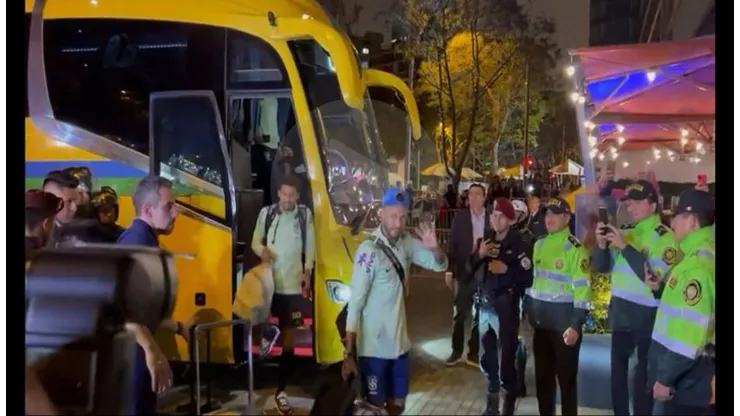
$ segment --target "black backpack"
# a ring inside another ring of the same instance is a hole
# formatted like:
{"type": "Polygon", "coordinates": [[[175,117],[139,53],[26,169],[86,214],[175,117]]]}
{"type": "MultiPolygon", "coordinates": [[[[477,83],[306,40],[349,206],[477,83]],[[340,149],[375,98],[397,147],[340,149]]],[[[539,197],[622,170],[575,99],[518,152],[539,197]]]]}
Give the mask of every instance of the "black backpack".
{"type": "MultiPolygon", "coordinates": [[[[305,257],[306,237],[307,207],[300,205],[296,205],[297,212],[297,216],[299,223],[301,234],[301,241],[302,245],[301,258],[302,267],[305,267],[305,257]]],[[[265,227],[261,243],[263,246],[267,246],[267,238],[269,230],[274,220],[278,213],[278,208],[277,204],[274,204],[269,207],[265,221],[265,227]]]]}

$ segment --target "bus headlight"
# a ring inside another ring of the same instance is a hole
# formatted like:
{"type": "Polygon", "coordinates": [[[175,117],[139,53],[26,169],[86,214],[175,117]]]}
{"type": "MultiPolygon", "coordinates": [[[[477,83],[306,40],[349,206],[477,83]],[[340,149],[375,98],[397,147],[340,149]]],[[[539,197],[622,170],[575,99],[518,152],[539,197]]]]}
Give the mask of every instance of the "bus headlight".
{"type": "Polygon", "coordinates": [[[342,304],[346,304],[349,300],[351,295],[351,290],[350,286],[338,280],[327,280],[326,283],[328,292],[331,299],[336,303],[342,304]]]}

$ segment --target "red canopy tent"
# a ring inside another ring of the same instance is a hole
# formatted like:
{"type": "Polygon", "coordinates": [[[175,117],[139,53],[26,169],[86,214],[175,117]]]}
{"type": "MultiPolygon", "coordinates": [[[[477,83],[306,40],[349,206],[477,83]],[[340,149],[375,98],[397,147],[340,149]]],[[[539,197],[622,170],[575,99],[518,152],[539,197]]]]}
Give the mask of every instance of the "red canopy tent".
{"type": "MultiPolygon", "coordinates": [[[[621,146],[626,149],[644,148],[656,144],[681,147],[681,137],[692,142],[697,139],[707,142],[713,139],[713,122],[715,115],[715,36],[709,36],[681,41],[586,48],[571,51],[571,55],[579,61],[589,102],[588,126],[599,125],[598,137],[599,147],[623,137],[621,146]]],[[[684,143],[689,146],[694,143],[684,143]]]]}
{"type": "MultiPolygon", "coordinates": [[[[669,154],[676,153],[682,156],[704,153],[713,147],[714,135],[715,101],[715,36],[708,36],[682,41],[584,48],[570,51],[575,66],[568,69],[568,74],[574,77],[575,90],[570,96],[576,104],[587,104],[582,112],[579,108],[579,120],[585,126],[582,132],[582,149],[593,157],[598,154],[601,161],[605,155],[600,153],[608,149],[613,153],[623,150],[646,150],[656,146],[668,148],[669,154]]],[[[591,164],[584,160],[584,166],[588,172],[591,164]]]]}

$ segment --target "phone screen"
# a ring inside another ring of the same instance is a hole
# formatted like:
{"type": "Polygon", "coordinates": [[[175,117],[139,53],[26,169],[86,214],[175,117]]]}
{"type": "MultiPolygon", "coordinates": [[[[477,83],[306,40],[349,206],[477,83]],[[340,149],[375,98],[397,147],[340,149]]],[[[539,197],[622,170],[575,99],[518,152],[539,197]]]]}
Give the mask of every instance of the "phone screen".
{"type": "MultiPolygon", "coordinates": [[[[608,212],[606,207],[600,207],[599,210],[599,222],[606,224],[608,224],[609,220],[608,212]]],[[[600,231],[602,235],[605,235],[607,231],[606,227],[603,227],[600,231]]]]}

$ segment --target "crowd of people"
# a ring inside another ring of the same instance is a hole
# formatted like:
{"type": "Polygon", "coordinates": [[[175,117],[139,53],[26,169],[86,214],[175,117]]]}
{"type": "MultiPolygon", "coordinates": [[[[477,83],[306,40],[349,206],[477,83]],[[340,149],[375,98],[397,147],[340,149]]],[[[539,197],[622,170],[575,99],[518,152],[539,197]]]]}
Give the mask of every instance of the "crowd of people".
{"type": "MultiPolygon", "coordinates": [[[[86,168],[72,167],[64,170],[49,172],[44,179],[42,188],[26,191],[26,260],[31,261],[36,251],[45,247],[73,246],[82,243],[111,243],[140,246],[160,247],[159,237],[173,232],[178,211],[171,181],[157,176],[148,176],[138,182],[132,195],[135,218],[127,229],[116,225],[119,209],[118,197],[113,189],[105,186],[93,192],[91,171],[86,168]]],[[[283,339],[278,388],[275,394],[275,403],[280,414],[291,414],[292,410],[285,391],[294,367],[293,359],[294,329],[302,325],[300,299],[310,297],[310,281],[315,257],[313,221],[310,210],[298,203],[301,182],[291,175],[280,177],[277,186],[278,203],[264,207],[260,213],[255,230],[252,247],[263,263],[270,265],[275,284],[275,292],[272,298],[271,314],[278,318],[278,326],[262,325],[257,330],[261,344],[262,354],[268,354],[279,337],[283,339]],[[301,243],[303,247],[296,247],[296,241],[301,243]]],[[[134,334],[138,345],[134,361],[132,393],[133,413],[139,415],[151,415],[157,412],[157,395],[172,387],[173,375],[166,356],[157,344],[153,335],[158,328],[126,323],[126,329],[134,334]]],[[[56,414],[53,405],[44,392],[34,371],[27,371],[26,402],[28,414],[56,414]]],[[[187,340],[191,323],[165,319],[159,326],[168,329],[187,340]]]]}
{"type": "MultiPolygon", "coordinates": [[[[486,415],[513,414],[517,397],[526,394],[521,356],[526,349],[533,353],[539,414],[555,414],[556,379],[561,391],[561,414],[577,414],[577,380],[580,343],[593,296],[590,287],[591,275],[610,274],[612,287],[609,319],[612,332],[611,361],[611,393],[615,415],[629,414],[628,362],[636,349],[638,363],[634,376],[633,414],[707,414],[712,411],[714,362],[714,198],[704,189],[688,189],[681,194],[668,227],[661,222],[658,193],[651,180],[640,179],[623,181],[618,196],[629,217],[629,223],[616,228],[612,218],[595,223],[593,244],[584,244],[571,234],[571,206],[558,196],[541,199],[536,191],[527,196],[527,205],[498,195],[489,205],[483,186],[474,184],[467,189],[467,207],[457,212],[451,225],[448,256],[451,267],[444,279],[454,294],[452,352],[446,362],[449,367],[464,362],[480,367],[489,380],[486,415]],[[470,331],[467,354],[463,353],[467,325],[470,331]]],[[[600,192],[604,197],[616,190],[616,183],[605,181],[600,192]]]]}
{"type": "MultiPolygon", "coordinates": [[[[410,381],[409,342],[405,309],[406,277],[410,263],[442,273],[455,296],[451,355],[446,362],[450,367],[464,361],[479,365],[487,380],[486,415],[513,414],[518,398],[526,394],[519,354],[523,349],[532,350],[540,415],[555,414],[557,384],[560,388],[562,414],[578,414],[577,378],[583,329],[593,298],[590,282],[592,273],[610,273],[612,282],[612,302],[609,315],[612,331],[611,390],[615,414],[629,414],[627,364],[636,348],[638,365],[635,375],[634,414],[708,414],[713,397],[714,353],[714,207],[712,197],[704,190],[688,190],[681,194],[669,228],[660,222],[658,194],[650,180],[627,181],[620,198],[633,221],[619,229],[604,219],[596,225],[595,246],[583,244],[571,232],[572,207],[563,198],[530,192],[524,201],[497,194],[476,183],[467,188],[466,206],[453,219],[449,246],[445,250],[439,244],[434,222],[422,221],[414,234],[405,231],[411,193],[397,187],[388,188],[381,201],[381,223],[360,245],[355,254],[350,297],[346,310],[344,375],[356,374],[361,382],[363,400],[357,404],[372,413],[403,414],[410,381]],[[466,326],[472,327],[466,356],[464,346],[466,326]],[[520,340],[520,327],[529,327],[531,336],[520,340]]],[[[41,189],[26,192],[26,260],[42,247],[87,242],[102,242],[159,247],[159,236],[172,233],[178,213],[171,182],[153,175],[139,181],[132,196],[136,217],[127,229],[117,226],[118,198],[110,187],[93,191],[91,172],[83,167],[48,173],[41,189]]],[[[281,334],[284,342],[275,401],[279,414],[293,414],[285,389],[293,370],[292,335],[301,322],[300,299],[310,297],[310,278],[315,262],[313,223],[309,208],[299,204],[300,183],[286,175],[277,186],[277,203],[261,209],[251,248],[273,271],[276,286],[270,313],[279,318],[278,327],[261,327],[262,352],[267,354],[281,334]]],[[[157,329],[127,324],[138,344],[134,373],[135,414],[155,414],[158,394],[172,387],[172,370],[152,335],[157,329]]],[[[31,373],[27,380],[27,405],[38,407],[37,414],[53,414],[54,409],[31,373]]],[[[190,323],[168,320],[160,324],[186,338],[190,323]]]]}

